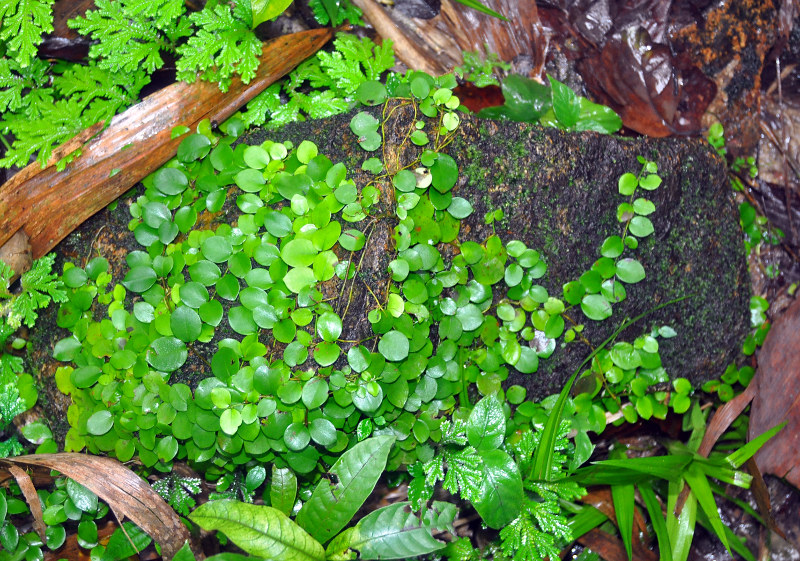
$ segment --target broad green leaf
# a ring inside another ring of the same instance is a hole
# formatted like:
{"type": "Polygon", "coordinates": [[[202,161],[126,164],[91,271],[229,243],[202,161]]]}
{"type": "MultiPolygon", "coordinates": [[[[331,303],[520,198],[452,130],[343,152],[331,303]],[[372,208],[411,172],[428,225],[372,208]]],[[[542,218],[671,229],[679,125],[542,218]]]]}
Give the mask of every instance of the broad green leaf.
{"type": "Polygon", "coordinates": [[[251,555],[277,561],[324,561],[325,555],[322,545],[280,511],[272,507],[245,503],[232,500],[217,500],[207,502],[196,509],[189,515],[190,519],[206,531],[218,530],[224,533],[232,542],[251,555]]]}
{"type": "Polygon", "coordinates": [[[273,464],[270,488],[270,499],[272,506],[288,516],[290,514],[295,503],[297,491],[297,479],[293,471],[288,468],[280,468],[273,464]]]}
{"type": "Polygon", "coordinates": [[[632,560],[632,541],[634,510],[634,488],[633,484],[612,485],[611,489],[612,497],[618,527],[629,560],[632,560]]]}
{"type": "Polygon", "coordinates": [[[523,502],[523,491],[521,475],[516,464],[510,456],[501,450],[491,450],[481,455],[482,459],[481,468],[483,475],[481,479],[481,485],[478,497],[473,501],[473,505],[483,520],[489,527],[497,529],[509,523],[519,515],[523,502]]]}
{"type": "Polygon", "coordinates": [[[468,418],[466,432],[469,443],[480,452],[487,451],[499,448],[503,441],[505,436],[506,421],[502,406],[495,395],[488,395],[480,400],[474,407],[468,418]]]}
{"type": "Polygon", "coordinates": [[[434,502],[432,510],[443,509],[441,513],[437,512],[438,516],[435,524],[431,524],[427,519],[421,520],[413,513],[409,502],[398,502],[371,512],[366,516],[353,528],[341,534],[331,541],[326,551],[329,559],[333,559],[335,554],[358,551],[361,559],[411,559],[443,548],[446,544],[432,537],[432,533],[445,531],[451,524],[456,513],[456,506],[448,503],[434,502]]]}
{"type": "Polygon", "coordinates": [[[389,452],[395,439],[393,436],[377,436],[365,440],[357,444],[343,454],[329,470],[338,480],[335,484],[326,479],[322,479],[315,488],[310,499],[304,504],[296,518],[297,523],[321,543],[326,542],[347,525],[374,488],[385,467],[389,452]]]}
{"type": "Polygon", "coordinates": [[[145,265],[140,265],[130,269],[122,281],[124,287],[134,292],[141,293],[146,291],[156,283],[157,276],[153,268],[145,265]]]}
{"type": "Polygon", "coordinates": [[[710,486],[708,480],[698,464],[692,463],[684,474],[684,478],[689,485],[699,504],[708,518],[715,533],[731,555],[731,551],[720,515],[710,486]]]}
{"type": "Polygon", "coordinates": [[[619,193],[623,195],[628,196],[632,195],[639,183],[638,179],[633,173],[628,172],[619,177],[618,183],[619,193]]]}
{"type": "Polygon", "coordinates": [[[275,18],[287,9],[293,0],[251,0],[252,16],[252,29],[254,29],[264,22],[275,18]]]}
{"type": "Polygon", "coordinates": [[[184,364],[188,356],[188,352],[184,343],[175,337],[160,337],[151,342],[150,347],[147,351],[146,356],[147,362],[154,368],[163,372],[171,372],[177,369],[184,364]]]}
{"type": "Polygon", "coordinates": [[[560,124],[563,128],[568,129],[574,126],[577,122],[580,112],[580,103],[578,97],[571,88],[548,75],[552,90],[553,110],[560,124]]]}

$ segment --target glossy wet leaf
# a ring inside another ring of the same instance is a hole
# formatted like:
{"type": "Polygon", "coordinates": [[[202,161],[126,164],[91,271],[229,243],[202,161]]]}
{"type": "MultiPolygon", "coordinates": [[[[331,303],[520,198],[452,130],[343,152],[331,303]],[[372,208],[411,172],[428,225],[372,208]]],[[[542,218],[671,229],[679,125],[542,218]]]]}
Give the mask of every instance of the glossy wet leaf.
{"type": "Polygon", "coordinates": [[[105,434],[110,431],[113,426],[113,417],[112,413],[104,409],[103,411],[99,411],[90,416],[87,422],[87,429],[90,434],[97,436],[105,434]]]}
{"type": "Polygon", "coordinates": [[[170,317],[170,325],[173,335],[182,341],[188,343],[196,340],[200,335],[202,327],[202,322],[198,312],[188,306],[180,306],[173,311],[170,317]]]}
{"type": "Polygon", "coordinates": [[[342,321],[336,313],[332,312],[325,312],[318,317],[316,326],[319,336],[325,341],[333,342],[337,340],[341,334],[342,330],[342,321]]]}
{"type": "Polygon", "coordinates": [[[340,534],[332,540],[326,551],[332,560],[335,552],[358,551],[362,559],[412,559],[438,550],[444,547],[445,543],[432,537],[433,532],[445,531],[450,525],[457,511],[452,504],[434,501],[430,513],[437,515],[422,521],[416,516],[408,502],[398,502],[373,511],[359,521],[355,527],[340,534]]]}
{"type": "Polygon", "coordinates": [[[122,281],[124,287],[134,292],[141,293],[146,291],[155,284],[157,277],[156,273],[151,266],[146,266],[142,265],[131,268],[122,281]]]}

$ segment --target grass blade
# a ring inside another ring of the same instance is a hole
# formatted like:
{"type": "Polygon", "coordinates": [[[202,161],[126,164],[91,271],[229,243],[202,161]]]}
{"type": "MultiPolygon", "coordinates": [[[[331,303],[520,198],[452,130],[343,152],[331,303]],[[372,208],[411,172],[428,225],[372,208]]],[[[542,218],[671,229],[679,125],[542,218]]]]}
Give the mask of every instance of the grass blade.
{"type": "Polygon", "coordinates": [[[455,0],[464,5],[486,14],[497,18],[507,22],[508,20],[507,18],[495,11],[487,7],[479,1],[475,0],[455,0]]]}
{"type": "Polygon", "coordinates": [[[639,484],[638,489],[648,511],[653,529],[656,534],[659,548],[659,561],[672,561],[672,550],[664,516],[662,512],[660,504],[652,488],[649,483],[639,484]]]}
{"type": "Polygon", "coordinates": [[[674,561],[687,561],[691,544],[693,538],[697,512],[697,500],[693,492],[689,492],[679,516],[675,517],[675,508],[684,485],[683,481],[678,482],[670,482],[668,488],[667,527],[674,561]]]}
{"type": "Polygon", "coordinates": [[[728,455],[726,459],[733,467],[738,468],[758,451],[763,445],[786,425],[788,421],[785,421],[760,435],[732,453],[728,455]]]}
{"type": "Polygon", "coordinates": [[[731,549],[724,531],[724,524],[723,524],[707,478],[698,465],[693,465],[685,472],[684,477],[704,512],[708,518],[712,528],[730,554],[731,549]]]}
{"type": "Polygon", "coordinates": [[[611,491],[618,527],[629,561],[632,561],[632,541],[634,510],[635,506],[634,501],[634,488],[633,484],[625,484],[611,486],[611,491]]]}
{"type": "Polygon", "coordinates": [[[577,539],[584,535],[593,529],[605,522],[608,518],[602,511],[591,505],[585,505],[576,515],[569,519],[568,524],[572,533],[573,539],[577,539]]]}

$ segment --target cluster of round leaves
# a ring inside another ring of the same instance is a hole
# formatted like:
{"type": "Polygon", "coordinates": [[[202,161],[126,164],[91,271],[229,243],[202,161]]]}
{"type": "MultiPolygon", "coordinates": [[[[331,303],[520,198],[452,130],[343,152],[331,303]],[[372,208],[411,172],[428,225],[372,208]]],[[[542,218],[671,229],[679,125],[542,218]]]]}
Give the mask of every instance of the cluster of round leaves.
{"type": "Polygon", "coordinates": [[[19,529],[23,525],[16,525],[10,515],[29,515],[30,511],[25,501],[12,495],[21,494],[17,486],[12,484],[12,490],[0,490],[0,545],[11,558],[35,561],[45,558],[42,550],[44,546],[53,551],[63,546],[66,540],[68,526],[71,535],[75,533],[79,547],[91,549],[98,545],[98,530],[96,521],[105,517],[109,509],[105,503],[99,501],[95,494],[80,484],[68,478],[57,478],[52,491],[40,490],[37,493],[41,502],[45,534],[44,543],[36,532],[31,531],[20,534],[19,529]]]}
{"type": "MultiPolygon", "coordinates": [[[[176,159],[144,181],[146,192],[131,205],[131,231],[145,250],[129,252],[125,277],[108,293],[108,261],[97,257],[83,268],[67,266],[65,272],[72,295],[59,311],[59,324],[73,333],[56,344],[55,358],[74,363],[57,371],[58,388],[72,396],[67,448],[109,453],[124,461],[136,454],[145,465],[168,471],[173,459],[187,459],[215,477],[253,460],[287,465],[298,473],[309,473],[375,431],[398,438],[388,469],[432,458],[445,415],[469,411],[466,386],[474,382],[482,395],[499,394],[516,406],[515,423],[524,424],[545,414],[543,406],[527,402],[524,387],[500,388],[510,369],[531,374],[553,352],[560,337],[567,343],[580,334],[582,324],[565,325],[565,313],[577,305],[589,319],[600,320],[611,315],[611,304],[625,298],[623,283],[635,283],[645,277],[638,262],[620,255],[648,233],[644,225],[651,208],[640,198],[620,206],[623,235],[606,239],[600,259],[579,279],[564,286],[562,297],[552,296],[537,281],[548,271],[538,252],[519,241],[504,243],[495,235],[481,243],[458,240],[459,221],[473,212],[470,203],[452,192],[459,175],[454,158],[442,152],[459,121],[449,80],[412,73],[392,90],[436,122],[432,129],[415,123],[407,137],[421,149],[418,160],[401,170],[390,170],[375,156],[361,166],[376,179],[359,190],[342,164],[334,164],[311,142],[232,145],[242,126],[234,119],[223,126],[229,136],[216,138],[207,127],[181,141],[176,159]],[[394,186],[396,255],[388,267],[392,282],[388,296],[367,313],[375,336],[359,342],[341,342],[345,312],[323,297],[319,285],[335,278],[352,283],[370,230],[356,227],[378,204],[381,180],[394,186]],[[234,203],[241,213],[234,225],[222,224],[211,230],[198,223],[204,213],[225,212],[234,203]],[[437,245],[452,242],[460,251],[446,265],[437,245]],[[208,376],[194,386],[169,380],[174,375],[186,381],[192,369],[208,376]],[[92,307],[94,298],[108,305],[106,318],[95,322],[92,307]],[[202,358],[200,345],[217,340],[210,361],[202,358]],[[502,282],[506,297],[495,302],[492,287],[502,282]]],[[[364,111],[350,123],[364,149],[374,150],[379,121],[364,111]]],[[[655,163],[644,162],[641,174],[620,180],[620,191],[631,196],[637,187],[656,188],[655,163]]],[[[369,99],[381,100],[384,94],[376,86],[369,99]]]]}

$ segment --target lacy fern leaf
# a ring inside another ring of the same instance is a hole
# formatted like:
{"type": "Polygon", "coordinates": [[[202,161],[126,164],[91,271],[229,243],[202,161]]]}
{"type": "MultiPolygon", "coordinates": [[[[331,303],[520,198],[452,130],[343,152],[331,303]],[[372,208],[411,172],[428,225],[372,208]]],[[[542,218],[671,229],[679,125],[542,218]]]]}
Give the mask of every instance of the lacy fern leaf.
{"type": "Polygon", "coordinates": [[[262,49],[262,44],[245,23],[234,17],[228,5],[218,5],[211,9],[206,8],[189,16],[190,20],[201,29],[177,50],[181,57],[177,60],[178,79],[192,81],[199,75],[203,80],[219,82],[221,91],[227,91],[234,73],[240,74],[243,82],[248,83],[255,75],[262,49]]]}
{"type": "Polygon", "coordinates": [[[190,34],[190,27],[183,16],[183,9],[181,0],[153,0],[149,2],[142,0],[122,0],[114,2],[110,0],[96,0],[97,9],[87,11],[85,17],[69,20],[68,25],[82,34],[90,36],[98,41],[90,47],[90,56],[98,61],[98,66],[117,72],[133,72],[141,68],[150,73],[164,65],[161,50],[174,52],[176,40],[190,34]]]}
{"type": "Polygon", "coordinates": [[[29,327],[33,326],[38,316],[35,310],[47,306],[51,301],[60,302],[66,301],[66,293],[63,289],[63,282],[51,271],[53,262],[56,254],[49,254],[33,262],[32,268],[21,276],[20,280],[22,291],[18,294],[11,297],[1,309],[0,316],[4,317],[10,327],[15,328],[23,323],[29,327]]]}
{"type": "Polygon", "coordinates": [[[174,474],[170,474],[152,484],[152,488],[179,514],[183,516],[188,516],[190,510],[194,508],[196,502],[192,495],[198,495],[201,491],[201,482],[199,478],[183,477],[174,474]]]}
{"type": "Polygon", "coordinates": [[[0,41],[4,41],[8,53],[13,53],[14,59],[22,68],[27,67],[36,55],[38,45],[42,42],[42,35],[53,31],[53,17],[51,9],[54,0],[0,0],[0,41]]]}

